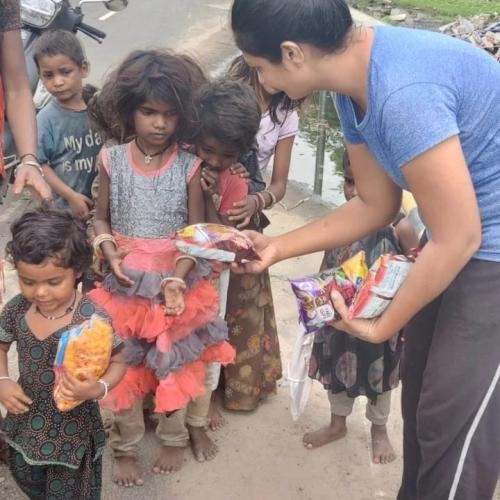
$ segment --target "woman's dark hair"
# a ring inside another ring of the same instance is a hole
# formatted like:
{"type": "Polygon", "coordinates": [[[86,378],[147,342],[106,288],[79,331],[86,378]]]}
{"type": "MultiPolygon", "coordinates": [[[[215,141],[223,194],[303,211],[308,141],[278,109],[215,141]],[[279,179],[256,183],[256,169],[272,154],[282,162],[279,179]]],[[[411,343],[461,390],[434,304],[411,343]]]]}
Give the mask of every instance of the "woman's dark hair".
{"type": "Polygon", "coordinates": [[[77,37],[71,32],[64,30],[59,29],[46,31],[39,37],[35,44],[33,55],[37,67],[39,67],[39,58],[46,56],[53,57],[59,55],[63,55],[69,58],[80,68],[87,62],[83,48],[77,37]]]}
{"type": "MultiPolygon", "coordinates": [[[[239,55],[231,62],[227,73],[228,77],[241,81],[250,85],[254,90],[260,102],[265,100],[262,87],[260,84],[257,71],[248,65],[242,55],[239,55]]],[[[272,122],[276,125],[282,124],[278,116],[278,111],[281,110],[285,112],[285,119],[289,112],[299,109],[305,99],[295,100],[290,99],[284,92],[280,92],[271,95],[268,109],[272,122]]]]}
{"type": "Polygon", "coordinates": [[[70,268],[79,273],[89,268],[92,262],[92,249],[87,237],[85,221],[74,216],[70,212],[46,207],[42,207],[25,213],[11,225],[12,240],[6,244],[6,258],[15,265],[20,261],[30,264],[39,265],[50,259],[55,265],[65,268],[70,268]]]}
{"type": "Polygon", "coordinates": [[[354,24],[346,0],[234,0],[231,16],[231,24],[236,43],[241,50],[255,56],[262,57],[274,63],[278,63],[282,61],[281,44],[285,41],[290,41],[298,43],[307,43],[327,53],[331,53],[344,48],[346,41],[346,35],[354,24]]]}
{"type": "Polygon", "coordinates": [[[179,120],[174,140],[178,142],[190,142],[194,119],[193,96],[193,90],[198,83],[199,75],[193,71],[194,60],[167,51],[153,50],[136,50],[127,56],[115,73],[114,84],[111,90],[113,105],[122,130],[134,130],[133,113],[147,100],[165,103],[174,106],[179,116],[179,120]]]}
{"type": "Polygon", "coordinates": [[[221,142],[237,149],[241,155],[245,154],[253,147],[260,122],[261,115],[258,101],[254,91],[249,85],[235,80],[221,79],[201,85],[195,100],[198,119],[197,134],[195,141],[203,134],[214,137],[221,142]]]}
{"type": "Polygon", "coordinates": [[[345,147],[343,152],[342,159],[342,167],[344,173],[350,166],[350,161],[347,149],[345,147]]]}

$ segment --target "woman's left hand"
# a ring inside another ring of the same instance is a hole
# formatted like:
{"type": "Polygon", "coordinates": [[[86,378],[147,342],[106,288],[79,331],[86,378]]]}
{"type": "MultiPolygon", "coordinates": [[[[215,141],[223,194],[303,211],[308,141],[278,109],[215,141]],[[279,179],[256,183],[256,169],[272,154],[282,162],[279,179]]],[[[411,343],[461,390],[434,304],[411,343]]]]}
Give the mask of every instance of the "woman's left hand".
{"type": "Polygon", "coordinates": [[[172,316],[178,316],[182,314],[185,309],[185,305],[184,294],[186,290],[186,285],[184,284],[173,281],[166,283],[163,289],[165,304],[165,315],[172,316]]]}
{"type": "Polygon", "coordinates": [[[245,199],[238,202],[234,203],[232,209],[228,210],[227,214],[229,220],[236,223],[236,228],[239,229],[245,228],[250,222],[252,217],[257,211],[258,207],[258,203],[255,195],[248,195],[245,199]]]}
{"type": "Polygon", "coordinates": [[[349,319],[348,311],[348,307],[340,292],[334,291],[331,295],[331,299],[335,310],[341,319],[331,323],[337,330],[345,332],[362,340],[376,344],[381,343],[391,338],[393,334],[384,335],[386,334],[380,330],[380,318],[366,319],[349,319]]]}
{"type": "Polygon", "coordinates": [[[234,164],[234,165],[230,167],[230,171],[232,175],[237,175],[242,178],[248,181],[250,174],[244,165],[238,162],[234,164]]]}
{"type": "Polygon", "coordinates": [[[65,399],[75,401],[82,401],[93,400],[101,398],[104,393],[103,385],[96,380],[98,379],[94,379],[83,381],[79,380],[67,372],[65,372],[62,376],[60,388],[60,395],[65,399]]]}
{"type": "Polygon", "coordinates": [[[27,188],[40,198],[43,200],[52,198],[52,193],[50,188],[37,168],[31,165],[25,165],[21,164],[16,171],[16,176],[13,191],[16,194],[20,194],[24,188],[27,188]]]}

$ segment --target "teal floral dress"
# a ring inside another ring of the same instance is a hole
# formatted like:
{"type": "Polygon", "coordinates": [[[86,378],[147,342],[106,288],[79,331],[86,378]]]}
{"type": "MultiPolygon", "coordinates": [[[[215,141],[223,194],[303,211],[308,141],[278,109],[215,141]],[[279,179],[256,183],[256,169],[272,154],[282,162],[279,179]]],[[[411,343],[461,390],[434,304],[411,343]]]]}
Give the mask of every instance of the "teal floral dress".
{"type": "MultiPolygon", "coordinates": [[[[20,415],[8,413],[2,425],[3,434],[9,446],[8,461],[11,472],[21,490],[31,499],[57,499],[61,498],[100,499],[102,472],[101,456],[105,443],[105,434],[97,402],[87,401],[70,411],[62,412],[56,408],[53,398],[54,375],[53,366],[60,336],[64,331],[88,319],[95,313],[107,318],[106,314],[89,300],[82,297],[70,323],[44,340],[38,340],[31,331],[24,316],[32,304],[19,294],[6,305],[0,317],[0,342],[5,343],[17,342],[19,373],[18,383],[33,402],[28,412],[20,415]]],[[[114,353],[121,348],[121,341],[115,336],[113,348],[114,353]]]]}

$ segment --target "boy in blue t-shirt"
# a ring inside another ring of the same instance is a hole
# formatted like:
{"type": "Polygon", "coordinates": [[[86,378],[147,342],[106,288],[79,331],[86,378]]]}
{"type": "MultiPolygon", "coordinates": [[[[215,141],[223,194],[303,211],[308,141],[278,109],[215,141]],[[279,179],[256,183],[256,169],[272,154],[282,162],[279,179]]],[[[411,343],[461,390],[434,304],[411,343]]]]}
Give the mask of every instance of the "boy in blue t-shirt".
{"type": "Polygon", "coordinates": [[[38,113],[38,155],[46,180],[56,195],[56,204],[62,208],[70,208],[74,214],[87,219],[92,208],[91,189],[92,183],[97,174],[96,159],[102,145],[102,136],[90,126],[84,94],[83,79],[88,75],[89,67],[81,45],[75,35],[67,31],[56,30],[43,33],[36,44],[34,56],[42,82],[54,99],[38,113]]]}

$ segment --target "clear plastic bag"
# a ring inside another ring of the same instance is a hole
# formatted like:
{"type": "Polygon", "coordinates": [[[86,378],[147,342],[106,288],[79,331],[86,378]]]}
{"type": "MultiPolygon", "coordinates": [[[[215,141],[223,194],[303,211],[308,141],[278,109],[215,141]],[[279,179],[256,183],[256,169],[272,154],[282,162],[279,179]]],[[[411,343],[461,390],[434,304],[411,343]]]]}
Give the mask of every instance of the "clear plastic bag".
{"type": "Polygon", "coordinates": [[[296,421],[304,411],[308,401],[313,381],[308,375],[310,359],[314,342],[314,335],[310,335],[301,330],[298,334],[292,354],[288,366],[288,373],[286,379],[289,387],[290,399],[290,409],[293,421],[296,421]]]}
{"type": "Polygon", "coordinates": [[[67,400],[61,396],[60,391],[61,378],[66,371],[76,379],[83,381],[100,378],[106,371],[110,362],[113,340],[113,331],[111,325],[98,315],[93,315],[90,319],[68,330],[61,335],[54,364],[55,379],[54,390],[54,398],[57,408],[61,411],[68,411],[79,405],[82,401],[67,400]]]}

